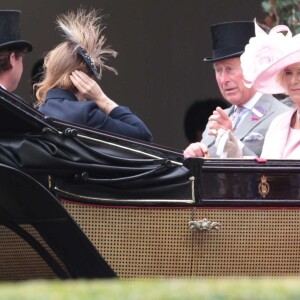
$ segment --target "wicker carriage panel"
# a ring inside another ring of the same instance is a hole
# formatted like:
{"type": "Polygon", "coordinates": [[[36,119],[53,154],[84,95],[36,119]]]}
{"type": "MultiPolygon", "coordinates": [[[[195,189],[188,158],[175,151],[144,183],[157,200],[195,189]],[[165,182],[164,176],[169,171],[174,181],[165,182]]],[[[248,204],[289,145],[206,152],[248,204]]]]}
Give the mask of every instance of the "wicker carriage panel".
{"type": "Polygon", "coordinates": [[[174,277],[186,277],[253,276],[273,276],[298,275],[300,268],[300,219],[299,210],[295,209],[202,209],[168,208],[128,208],[122,207],[110,208],[98,206],[89,206],[64,202],[64,205],[106,260],[121,278],[174,277]],[[205,219],[221,223],[221,231],[192,231],[189,227],[190,220],[200,220],[205,219]]]}
{"type": "MultiPolygon", "coordinates": [[[[57,278],[57,276],[39,254],[25,241],[18,235],[3,225],[0,225],[0,280],[11,280],[15,281],[18,280],[41,279],[52,279],[57,278]]],[[[46,248],[57,261],[63,269],[65,269],[63,264],[59,260],[51,249],[34,228],[28,224],[20,226],[33,236],[46,248]]]]}
{"type": "Polygon", "coordinates": [[[191,251],[190,247],[192,235],[188,228],[188,222],[191,217],[191,209],[159,209],[105,208],[98,206],[87,206],[68,203],[64,203],[65,206],[108,263],[121,278],[156,277],[190,277],[191,251]]]}
{"type": "Polygon", "coordinates": [[[194,232],[194,256],[193,273],[197,276],[282,276],[300,275],[300,211],[292,209],[285,210],[283,209],[233,209],[225,210],[198,210],[195,214],[195,219],[201,219],[205,218],[217,222],[221,223],[221,230],[203,233],[199,232],[194,232]]]}

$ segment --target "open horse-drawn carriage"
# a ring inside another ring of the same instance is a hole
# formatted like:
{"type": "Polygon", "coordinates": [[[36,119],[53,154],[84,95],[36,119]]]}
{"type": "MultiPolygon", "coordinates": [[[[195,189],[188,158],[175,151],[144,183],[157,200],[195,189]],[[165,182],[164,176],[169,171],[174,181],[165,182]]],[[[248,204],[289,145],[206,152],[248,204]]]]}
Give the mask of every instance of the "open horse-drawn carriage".
{"type": "Polygon", "coordinates": [[[190,159],[183,161],[182,152],[150,143],[142,142],[45,117],[8,92],[1,90],[0,101],[0,280],[16,280],[46,278],[148,278],[173,278],[233,276],[269,276],[298,275],[300,270],[300,216],[299,212],[300,194],[299,183],[300,161],[217,159],[190,159]]]}

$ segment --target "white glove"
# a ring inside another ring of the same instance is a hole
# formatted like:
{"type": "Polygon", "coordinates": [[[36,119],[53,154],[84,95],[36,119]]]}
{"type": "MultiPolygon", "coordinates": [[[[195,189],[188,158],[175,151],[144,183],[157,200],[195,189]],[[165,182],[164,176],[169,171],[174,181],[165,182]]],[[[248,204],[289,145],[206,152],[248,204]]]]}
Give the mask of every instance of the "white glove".
{"type": "Polygon", "coordinates": [[[216,136],[215,145],[217,149],[216,154],[222,158],[240,158],[242,157],[242,153],[243,143],[240,142],[234,135],[230,130],[219,129],[216,136]]]}

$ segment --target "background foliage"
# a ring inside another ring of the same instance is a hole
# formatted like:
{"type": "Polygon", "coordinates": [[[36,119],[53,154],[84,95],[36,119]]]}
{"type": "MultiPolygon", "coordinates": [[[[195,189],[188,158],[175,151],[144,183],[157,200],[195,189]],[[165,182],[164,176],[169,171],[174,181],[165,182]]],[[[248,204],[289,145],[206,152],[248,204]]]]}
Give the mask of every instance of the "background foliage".
{"type": "Polygon", "coordinates": [[[266,18],[261,22],[269,29],[279,24],[283,24],[288,26],[293,34],[297,34],[300,33],[300,0],[264,0],[261,2],[263,11],[267,13],[266,18]]]}

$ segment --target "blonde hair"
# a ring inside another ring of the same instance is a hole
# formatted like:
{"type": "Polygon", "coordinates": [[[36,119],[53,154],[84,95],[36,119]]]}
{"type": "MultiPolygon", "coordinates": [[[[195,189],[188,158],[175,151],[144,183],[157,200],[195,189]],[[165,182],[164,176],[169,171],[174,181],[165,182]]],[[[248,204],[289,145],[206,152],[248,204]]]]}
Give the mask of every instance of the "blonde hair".
{"type": "Polygon", "coordinates": [[[103,68],[117,73],[115,69],[106,65],[105,63],[109,56],[115,57],[117,53],[108,46],[105,46],[106,39],[102,32],[104,28],[101,23],[102,17],[96,10],[92,9],[89,12],[84,9],[80,9],[76,12],[70,12],[57,18],[57,22],[58,28],[62,29],[67,28],[69,35],[64,34],[65,41],[56,47],[46,55],[44,62],[44,67],[43,80],[39,83],[35,84],[33,88],[37,89],[36,97],[40,103],[45,102],[47,92],[53,88],[58,88],[67,89],[75,92],[77,91],[70,79],[71,73],[76,70],[82,71],[92,77],[93,73],[88,64],[78,52],[78,48],[81,46],[91,59],[93,65],[99,69],[99,74],[98,79],[101,79],[103,68]]]}

